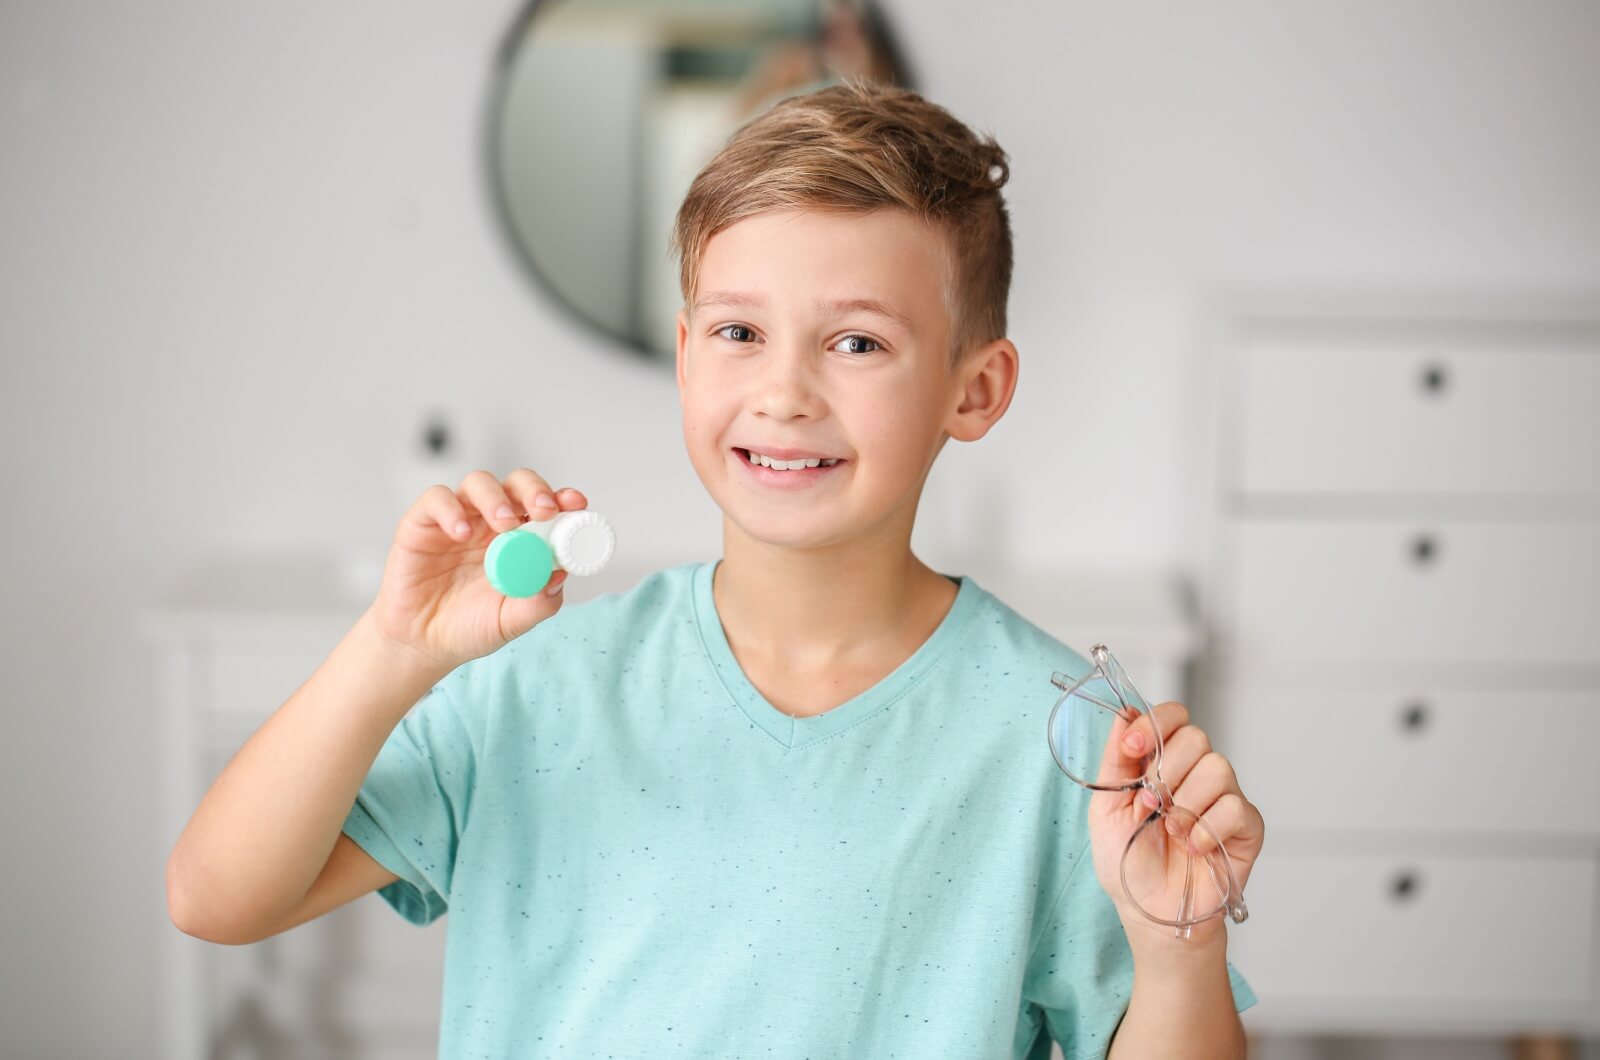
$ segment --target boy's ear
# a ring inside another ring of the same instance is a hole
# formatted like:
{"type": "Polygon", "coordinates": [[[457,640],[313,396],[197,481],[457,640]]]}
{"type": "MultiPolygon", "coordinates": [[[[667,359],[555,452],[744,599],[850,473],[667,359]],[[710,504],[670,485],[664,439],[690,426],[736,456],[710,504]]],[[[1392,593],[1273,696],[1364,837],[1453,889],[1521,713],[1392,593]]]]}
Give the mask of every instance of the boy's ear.
{"type": "Polygon", "coordinates": [[[1007,410],[1014,394],[1020,371],[1020,357],[1015,345],[1007,338],[993,340],[971,354],[957,369],[956,387],[961,399],[948,418],[945,427],[948,436],[961,441],[973,441],[983,437],[1007,410]]]}
{"type": "Polygon", "coordinates": [[[686,349],[687,320],[685,311],[681,308],[676,315],[676,374],[681,406],[687,370],[685,353],[686,349]]]}

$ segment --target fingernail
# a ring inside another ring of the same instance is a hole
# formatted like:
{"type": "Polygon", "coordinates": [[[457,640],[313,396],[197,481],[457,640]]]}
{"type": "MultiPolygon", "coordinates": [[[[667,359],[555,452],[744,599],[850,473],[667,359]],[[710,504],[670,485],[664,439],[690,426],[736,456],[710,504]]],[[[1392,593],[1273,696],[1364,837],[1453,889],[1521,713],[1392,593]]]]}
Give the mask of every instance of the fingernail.
{"type": "Polygon", "coordinates": [[[536,498],[534,503],[536,507],[545,508],[553,508],[557,506],[557,502],[555,501],[554,497],[547,493],[541,493],[536,498]]]}
{"type": "Polygon", "coordinates": [[[1158,796],[1153,791],[1145,790],[1142,794],[1143,801],[1153,809],[1160,805],[1158,796]]]}
{"type": "Polygon", "coordinates": [[[1138,732],[1134,732],[1125,737],[1125,745],[1130,751],[1139,752],[1144,749],[1144,739],[1142,733],[1138,732]]]}
{"type": "Polygon", "coordinates": [[[553,596],[561,592],[564,588],[566,578],[563,576],[559,582],[551,586],[545,590],[546,595],[553,596]]]}
{"type": "Polygon", "coordinates": [[[458,521],[454,528],[454,533],[459,536],[463,536],[467,534],[470,528],[468,524],[464,521],[458,521]]]}
{"type": "Polygon", "coordinates": [[[508,505],[501,505],[496,512],[497,518],[504,519],[513,517],[514,513],[508,505]]]}

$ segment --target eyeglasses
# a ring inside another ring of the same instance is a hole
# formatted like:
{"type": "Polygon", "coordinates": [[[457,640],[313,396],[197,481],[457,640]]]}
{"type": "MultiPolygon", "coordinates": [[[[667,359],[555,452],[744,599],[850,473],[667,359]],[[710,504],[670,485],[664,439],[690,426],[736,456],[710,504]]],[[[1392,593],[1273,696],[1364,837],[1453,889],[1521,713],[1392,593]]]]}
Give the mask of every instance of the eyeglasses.
{"type": "Polygon", "coordinates": [[[1249,915],[1223,844],[1197,815],[1173,802],[1171,791],[1161,778],[1162,740],[1158,726],[1150,725],[1155,747],[1145,758],[1148,767],[1138,776],[1115,775],[1118,755],[1106,751],[1113,724],[1119,716],[1130,725],[1152,709],[1104,644],[1095,644],[1090,653],[1095,667],[1077,679],[1053,671],[1050,682],[1063,691],[1049,717],[1047,731],[1051,751],[1062,771],[1077,784],[1094,791],[1119,792],[1145,790],[1152,791],[1160,803],[1131,835],[1121,861],[1121,880],[1129,901],[1149,920],[1175,928],[1175,937],[1190,938],[1192,926],[1226,913],[1238,924],[1249,915]],[[1194,853],[1191,845],[1199,839],[1208,848],[1204,855],[1194,853]],[[1169,850],[1169,841],[1182,844],[1176,852],[1169,850]],[[1196,872],[1196,860],[1206,871],[1196,872]]]}

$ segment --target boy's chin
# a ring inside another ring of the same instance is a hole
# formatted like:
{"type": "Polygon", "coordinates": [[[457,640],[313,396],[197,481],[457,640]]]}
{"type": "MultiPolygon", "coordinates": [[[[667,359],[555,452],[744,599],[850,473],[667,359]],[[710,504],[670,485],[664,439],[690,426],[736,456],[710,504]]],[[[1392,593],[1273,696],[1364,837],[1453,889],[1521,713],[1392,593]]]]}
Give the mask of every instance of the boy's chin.
{"type": "Polygon", "coordinates": [[[840,517],[843,513],[814,505],[810,507],[771,503],[747,494],[739,494],[720,505],[726,529],[731,529],[750,541],[770,546],[802,551],[839,545],[849,539],[851,532],[840,517]]]}

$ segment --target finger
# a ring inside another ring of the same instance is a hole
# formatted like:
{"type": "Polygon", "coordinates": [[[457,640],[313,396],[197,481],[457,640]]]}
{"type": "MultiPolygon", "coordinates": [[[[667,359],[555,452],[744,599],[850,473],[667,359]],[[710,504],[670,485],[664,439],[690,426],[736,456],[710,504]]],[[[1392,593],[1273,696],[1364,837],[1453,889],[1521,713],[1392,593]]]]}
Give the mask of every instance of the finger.
{"type": "Polygon", "coordinates": [[[1186,780],[1193,768],[1213,750],[1208,735],[1196,725],[1188,724],[1163,737],[1160,771],[1162,780],[1173,790],[1177,790],[1186,780]]]}
{"type": "Polygon", "coordinates": [[[1152,753],[1155,747],[1154,736],[1157,726],[1162,739],[1189,721],[1189,713],[1183,703],[1169,701],[1155,705],[1150,712],[1142,714],[1130,726],[1130,731],[1123,736],[1126,754],[1143,756],[1152,753]],[[1128,742],[1137,737],[1138,743],[1128,742]]]}
{"type": "Polygon", "coordinates": [[[488,471],[479,469],[470,473],[464,478],[461,489],[467,501],[477,508],[492,529],[503,531],[517,528],[522,524],[520,501],[515,504],[500,481],[488,471]]]}
{"type": "MultiPolygon", "coordinates": [[[[1127,715],[1111,714],[1112,720],[1096,775],[1097,782],[1103,785],[1114,785],[1139,778],[1145,771],[1145,756],[1127,754],[1123,739],[1131,724],[1127,715]]],[[[1119,808],[1131,804],[1136,794],[1136,789],[1131,788],[1123,793],[1119,793],[1115,803],[1119,808]]]]}
{"type": "MultiPolygon", "coordinates": [[[[1212,751],[1203,756],[1188,773],[1187,778],[1173,791],[1173,800],[1175,804],[1206,820],[1207,825],[1213,824],[1209,817],[1212,807],[1225,797],[1232,796],[1242,797],[1232,765],[1219,753],[1212,751]]],[[[1181,829],[1173,834],[1183,834],[1181,829]]]]}
{"type": "Polygon", "coordinates": [[[533,519],[542,521],[558,513],[557,495],[546,480],[531,469],[521,466],[508,474],[505,481],[508,492],[516,497],[522,508],[533,519]]]}
{"type": "Polygon", "coordinates": [[[1189,841],[1189,847],[1194,853],[1203,856],[1211,852],[1215,847],[1214,840],[1225,848],[1230,840],[1247,837],[1253,828],[1258,814],[1241,794],[1227,793],[1212,804],[1200,818],[1206,828],[1193,828],[1189,841]]]}
{"type": "Polygon", "coordinates": [[[566,487],[556,491],[555,495],[562,510],[577,510],[587,507],[588,501],[584,494],[574,488],[566,487]]]}
{"type": "Polygon", "coordinates": [[[463,541],[471,538],[472,528],[468,512],[454,492],[444,484],[437,484],[428,488],[406,514],[413,523],[430,529],[436,527],[452,539],[463,541]]]}
{"type": "Polygon", "coordinates": [[[519,636],[560,609],[564,600],[564,594],[561,590],[567,577],[567,571],[556,570],[543,590],[525,598],[504,598],[501,605],[505,623],[515,636],[519,636]]]}
{"type": "Polygon", "coordinates": [[[1152,738],[1153,726],[1159,724],[1167,732],[1186,722],[1188,714],[1182,704],[1173,702],[1158,705],[1151,709],[1157,713],[1154,719],[1131,705],[1126,708],[1127,713],[1119,713],[1108,737],[1100,765],[1100,777],[1113,782],[1137,778],[1153,767],[1154,744],[1152,738]],[[1139,739],[1138,744],[1131,741],[1136,735],[1139,739]]]}

